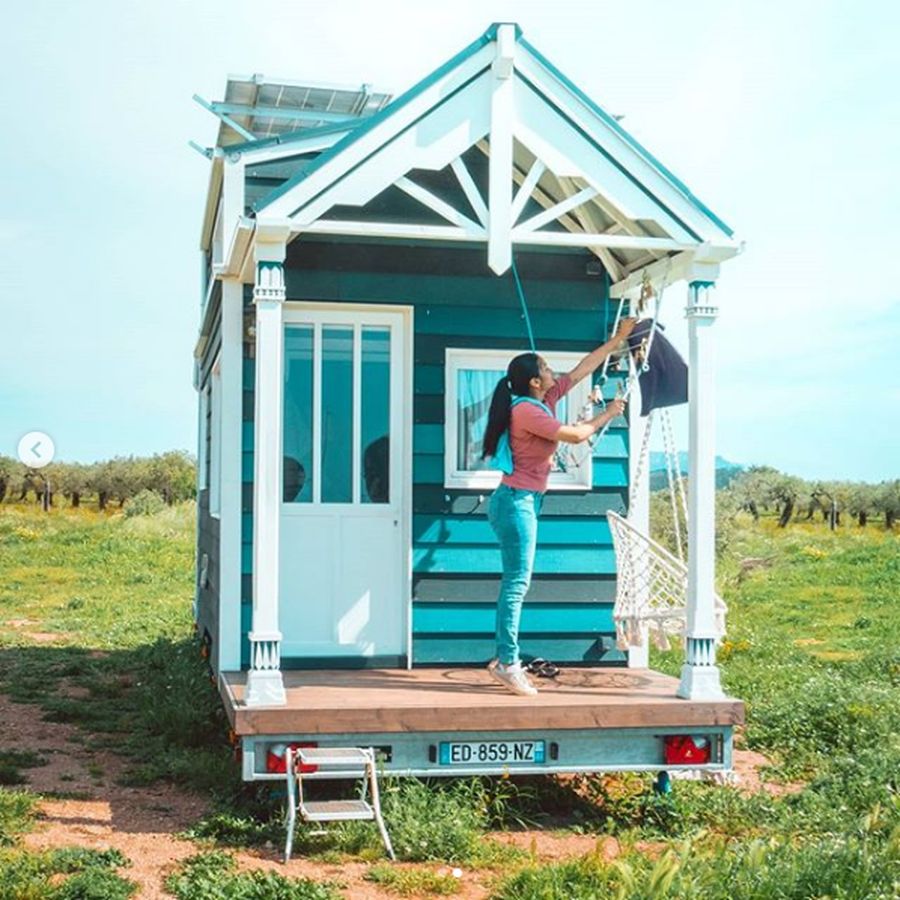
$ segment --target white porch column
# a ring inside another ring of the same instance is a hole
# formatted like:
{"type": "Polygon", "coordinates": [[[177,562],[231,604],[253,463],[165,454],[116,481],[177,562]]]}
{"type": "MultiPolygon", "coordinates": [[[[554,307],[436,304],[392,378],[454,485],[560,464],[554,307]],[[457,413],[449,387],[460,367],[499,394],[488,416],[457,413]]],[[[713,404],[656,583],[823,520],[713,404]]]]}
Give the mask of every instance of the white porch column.
{"type": "Polygon", "coordinates": [[[247,678],[246,701],[247,706],[284,705],[286,700],[280,664],[279,595],[280,569],[280,510],[282,494],[283,306],[286,297],[283,265],[286,251],[284,241],[263,242],[258,228],[255,249],[256,271],[254,293],[256,316],[255,361],[254,519],[253,524],[253,597],[250,670],[247,678]]]}
{"type": "Polygon", "coordinates": [[[497,31],[496,56],[492,65],[492,84],[489,169],[488,265],[498,275],[505,273],[512,265],[511,229],[512,225],[513,122],[515,114],[514,83],[513,74],[516,42],[515,25],[503,23],[497,31]]]}
{"type": "Polygon", "coordinates": [[[690,280],[686,316],[689,328],[689,478],[688,501],[689,510],[687,616],[685,660],[677,695],[686,699],[715,699],[723,696],[715,654],[717,636],[714,613],[715,577],[715,408],[714,334],[712,328],[718,312],[713,296],[717,266],[709,266],[705,280],[690,280]]]}

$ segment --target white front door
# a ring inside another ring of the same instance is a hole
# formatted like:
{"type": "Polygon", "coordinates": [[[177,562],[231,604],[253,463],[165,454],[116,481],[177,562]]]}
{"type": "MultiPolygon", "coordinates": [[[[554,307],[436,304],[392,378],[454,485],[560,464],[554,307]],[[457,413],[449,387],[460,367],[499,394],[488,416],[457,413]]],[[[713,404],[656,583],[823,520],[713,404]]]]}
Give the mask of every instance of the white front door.
{"type": "Polygon", "coordinates": [[[318,657],[401,657],[407,655],[409,612],[409,470],[408,313],[358,307],[325,308],[285,305],[284,366],[284,464],[281,539],[280,621],[283,659],[318,657]]]}

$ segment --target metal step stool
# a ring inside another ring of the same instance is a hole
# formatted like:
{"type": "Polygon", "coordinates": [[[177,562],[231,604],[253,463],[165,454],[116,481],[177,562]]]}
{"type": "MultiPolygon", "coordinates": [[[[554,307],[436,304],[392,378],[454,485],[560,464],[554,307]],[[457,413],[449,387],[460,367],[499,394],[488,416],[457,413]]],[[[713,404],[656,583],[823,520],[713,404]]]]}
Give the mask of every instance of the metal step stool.
{"type": "Polygon", "coordinates": [[[297,811],[306,821],[325,822],[359,820],[375,820],[387,853],[392,860],[396,857],[382,816],[374,748],[296,748],[288,747],[285,752],[287,792],[288,802],[285,862],[290,861],[297,811]],[[305,799],[303,790],[304,766],[317,766],[316,772],[308,776],[315,780],[343,780],[355,778],[361,781],[359,799],[310,801],[305,799]],[[366,799],[367,793],[371,793],[371,800],[366,799]]]}

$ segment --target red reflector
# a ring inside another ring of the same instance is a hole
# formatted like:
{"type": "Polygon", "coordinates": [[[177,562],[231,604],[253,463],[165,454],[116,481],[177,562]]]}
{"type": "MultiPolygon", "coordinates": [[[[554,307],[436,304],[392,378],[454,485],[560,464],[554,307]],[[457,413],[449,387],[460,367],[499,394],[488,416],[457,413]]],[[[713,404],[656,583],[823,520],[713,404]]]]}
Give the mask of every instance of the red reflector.
{"type": "MultiPolygon", "coordinates": [[[[305,742],[301,743],[293,743],[289,745],[281,744],[270,745],[266,756],[266,773],[281,774],[286,773],[286,751],[289,747],[295,751],[299,748],[313,748],[319,745],[314,742],[305,742]]],[[[298,765],[296,770],[302,774],[309,774],[317,771],[317,765],[298,765]]]]}
{"type": "Polygon", "coordinates": [[[705,738],[680,735],[673,735],[664,737],[664,757],[665,763],[675,765],[702,764],[710,762],[711,748],[710,741],[705,738]]]}

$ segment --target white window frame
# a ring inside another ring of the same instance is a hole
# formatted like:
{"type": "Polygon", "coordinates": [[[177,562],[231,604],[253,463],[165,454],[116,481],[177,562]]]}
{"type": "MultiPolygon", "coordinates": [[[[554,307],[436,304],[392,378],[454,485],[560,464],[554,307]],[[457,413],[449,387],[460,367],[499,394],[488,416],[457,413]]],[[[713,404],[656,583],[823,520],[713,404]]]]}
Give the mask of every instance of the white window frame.
{"type": "Polygon", "coordinates": [[[220,518],[221,512],[221,455],[222,433],[222,398],[221,375],[221,358],[217,357],[211,369],[209,379],[210,427],[209,508],[210,515],[216,518],[220,518]]]}
{"type": "MultiPolygon", "coordinates": [[[[499,484],[502,473],[495,470],[464,471],[457,468],[458,408],[457,385],[459,371],[467,369],[493,369],[505,371],[511,359],[519,353],[528,351],[458,348],[447,348],[445,354],[444,486],[449,489],[467,489],[492,490],[499,484]]],[[[575,455],[580,465],[571,465],[566,472],[551,472],[548,484],[548,491],[588,491],[593,487],[593,455],[586,445],[579,445],[575,455]]],[[[568,392],[568,425],[575,421],[581,409],[588,400],[591,388],[591,378],[585,378],[568,392]]],[[[553,351],[541,354],[556,373],[568,373],[585,357],[583,353],[553,351]]]]}
{"type": "Polygon", "coordinates": [[[197,454],[198,464],[198,492],[207,489],[209,485],[208,465],[206,445],[208,428],[207,415],[209,408],[209,382],[207,381],[198,391],[198,450],[197,454]]]}

